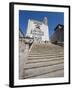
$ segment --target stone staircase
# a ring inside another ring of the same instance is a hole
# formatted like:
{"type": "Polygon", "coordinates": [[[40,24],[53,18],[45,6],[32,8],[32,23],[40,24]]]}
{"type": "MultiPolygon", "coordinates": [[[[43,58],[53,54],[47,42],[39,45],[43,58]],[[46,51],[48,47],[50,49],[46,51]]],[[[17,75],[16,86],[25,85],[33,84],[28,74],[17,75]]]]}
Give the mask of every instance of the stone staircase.
{"type": "Polygon", "coordinates": [[[31,78],[43,78],[58,77],[63,77],[64,75],[64,47],[63,47],[56,45],[48,43],[40,43],[42,44],[38,43],[33,43],[33,44],[30,51],[28,56],[27,61],[24,67],[24,79],[31,78]]]}

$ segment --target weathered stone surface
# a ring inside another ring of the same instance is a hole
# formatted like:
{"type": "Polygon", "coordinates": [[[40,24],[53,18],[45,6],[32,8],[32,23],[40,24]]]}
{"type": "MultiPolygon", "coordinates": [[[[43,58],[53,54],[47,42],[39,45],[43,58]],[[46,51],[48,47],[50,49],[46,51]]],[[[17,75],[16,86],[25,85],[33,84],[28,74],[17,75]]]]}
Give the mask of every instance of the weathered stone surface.
{"type": "Polygon", "coordinates": [[[20,79],[35,78],[43,78],[58,77],[63,77],[64,75],[64,47],[63,47],[49,43],[33,43],[30,49],[29,50],[29,45],[27,44],[28,45],[24,44],[26,45],[21,44],[21,43],[20,41],[21,46],[20,50],[22,47],[23,49],[21,50],[20,51],[20,58],[19,62],[20,60],[19,66],[20,64],[20,72],[19,70],[20,75],[20,79]],[[22,51],[24,48],[24,52],[22,52],[22,51]]]}

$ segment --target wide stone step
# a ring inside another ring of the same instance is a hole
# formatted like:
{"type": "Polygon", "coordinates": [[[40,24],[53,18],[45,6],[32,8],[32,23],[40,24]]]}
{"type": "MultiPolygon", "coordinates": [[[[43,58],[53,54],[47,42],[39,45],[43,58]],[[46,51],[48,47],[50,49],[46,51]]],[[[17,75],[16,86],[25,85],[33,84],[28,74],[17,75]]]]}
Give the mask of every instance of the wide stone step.
{"type": "Polygon", "coordinates": [[[50,44],[46,43],[48,44],[44,44],[40,43],[42,44],[32,44],[35,46],[42,46],[40,47],[45,46],[50,46],[48,47],[55,46],[53,47],[57,46],[61,47],[61,46],[54,44],[50,44]]]}
{"type": "Polygon", "coordinates": [[[53,50],[59,49],[57,50],[62,50],[62,48],[39,48],[39,47],[35,49],[32,48],[32,50],[38,50],[36,49],[41,50],[41,49],[44,50],[50,50],[48,51],[53,50]]]}
{"type": "Polygon", "coordinates": [[[31,52],[30,51],[29,56],[33,56],[37,55],[35,56],[39,55],[37,56],[42,55],[52,55],[50,56],[55,55],[60,55],[64,54],[64,52],[60,52],[54,53],[56,52],[49,53],[51,52],[45,53],[41,53],[39,52],[35,53],[31,52]]]}
{"type": "Polygon", "coordinates": [[[31,63],[25,64],[27,65],[23,68],[28,69],[29,69],[41,67],[46,66],[50,66],[55,64],[64,63],[64,60],[62,59],[60,60],[52,60],[47,62],[43,62],[31,63]]]}
{"type": "Polygon", "coordinates": [[[33,45],[33,49],[35,49],[39,47],[40,48],[65,48],[57,45],[54,46],[52,45],[47,46],[45,45],[40,46],[42,45],[38,46],[33,45]]]}
{"type": "Polygon", "coordinates": [[[39,59],[44,58],[49,58],[60,57],[65,57],[62,55],[40,55],[42,56],[38,55],[40,56],[29,56],[28,59],[37,59],[41,58],[39,59]]]}
{"type": "Polygon", "coordinates": [[[56,49],[47,49],[46,50],[41,48],[40,50],[38,47],[37,49],[32,49],[32,51],[41,51],[44,50],[44,51],[61,51],[62,49],[58,49],[57,47],[56,49]],[[39,49],[39,50],[38,50],[39,49]],[[58,49],[58,50],[57,49],[58,49]]]}
{"type": "Polygon", "coordinates": [[[31,78],[49,78],[50,76],[50,78],[54,77],[52,78],[57,77],[64,77],[64,69],[63,68],[61,69],[55,70],[51,72],[47,73],[34,77],[31,78]]]}
{"type": "Polygon", "coordinates": [[[53,54],[57,55],[55,54],[61,54],[59,53],[64,54],[64,52],[30,52],[30,55],[34,55],[43,54],[51,54],[49,55],[53,54]]]}
{"type": "Polygon", "coordinates": [[[28,60],[37,60],[37,61],[41,59],[49,59],[47,60],[51,59],[49,60],[56,59],[60,59],[65,58],[63,56],[57,57],[59,56],[55,57],[33,57],[35,58],[31,57],[33,58],[28,58],[28,60]]]}
{"type": "Polygon", "coordinates": [[[64,56],[64,54],[62,53],[58,53],[60,54],[37,54],[31,55],[31,54],[27,57],[45,57],[43,56],[47,57],[45,56],[53,57],[60,56],[64,56]]]}
{"type": "Polygon", "coordinates": [[[28,60],[26,63],[26,64],[33,63],[45,62],[52,61],[60,60],[64,60],[64,58],[54,58],[56,59],[51,58],[49,59],[40,59],[28,60]]]}
{"type": "Polygon", "coordinates": [[[52,49],[53,48],[63,48],[63,47],[55,45],[56,46],[34,46],[33,44],[33,49],[35,49],[39,47],[40,48],[44,48],[42,49],[46,48],[44,49],[48,48],[52,49]]]}
{"type": "Polygon", "coordinates": [[[34,68],[28,69],[24,69],[25,74],[24,72],[24,78],[31,78],[42,75],[48,73],[53,72],[57,70],[65,68],[64,67],[64,63],[63,62],[61,63],[55,64],[50,66],[46,66],[34,68]]]}
{"type": "Polygon", "coordinates": [[[50,50],[54,49],[53,50],[57,48],[60,49],[64,48],[62,47],[36,47],[37,48],[34,47],[31,49],[35,50],[33,49],[37,50],[35,49],[39,48],[40,51],[41,48],[44,49],[50,49],[48,50],[52,49],[50,50]]]}
{"type": "Polygon", "coordinates": [[[58,51],[54,50],[56,51],[31,51],[31,55],[33,53],[54,53],[65,52],[61,50],[62,51],[58,51]]]}
{"type": "Polygon", "coordinates": [[[42,52],[40,51],[44,52],[49,52],[53,51],[54,52],[59,52],[57,51],[63,52],[65,50],[61,49],[60,50],[58,49],[53,49],[55,50],[51,49],[52,50],[46,49],[46,50],[41,48],[39,51],[39,49],[38,47],[35,51],[35,49],[33,50],[32,48],[31,52],[38,52],[36,51],[42,52]]]}

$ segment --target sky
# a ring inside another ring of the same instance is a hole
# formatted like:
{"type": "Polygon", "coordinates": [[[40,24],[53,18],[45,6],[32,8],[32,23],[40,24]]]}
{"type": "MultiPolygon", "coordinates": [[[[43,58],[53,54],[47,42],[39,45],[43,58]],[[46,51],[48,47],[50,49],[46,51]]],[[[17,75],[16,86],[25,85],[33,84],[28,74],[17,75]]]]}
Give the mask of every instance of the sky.
{"type": "Polygon", "coordinates": [[[47,17],[48,21],[49,33],[49,38],[51,36],[54,31],[54,28],[59,24],[65,25],[64,24],[64,13],[62,12],[51,12],[37,11],[32,11],[20,10],[19,13],[19,27],[24,34],[26,34],[27,27],[28,23],[28,19],[32,19],[40,21],[43,21],[44,17],[47,17]]]}

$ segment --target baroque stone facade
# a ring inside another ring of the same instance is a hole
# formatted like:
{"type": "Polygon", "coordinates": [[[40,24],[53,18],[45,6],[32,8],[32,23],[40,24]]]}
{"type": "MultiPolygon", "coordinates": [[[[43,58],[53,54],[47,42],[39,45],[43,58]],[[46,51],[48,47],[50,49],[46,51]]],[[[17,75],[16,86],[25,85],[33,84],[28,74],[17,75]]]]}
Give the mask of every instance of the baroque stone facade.
{"type": "Polygon", "coordinates": [[[39,21],[30,19],[28,20],[28,24],[26,36],[34,38],[35,41],[49,41],[49,33],[48,29],[49,31],[48,26],[48,22],[46,16],[43,21],[39,21]]]}

